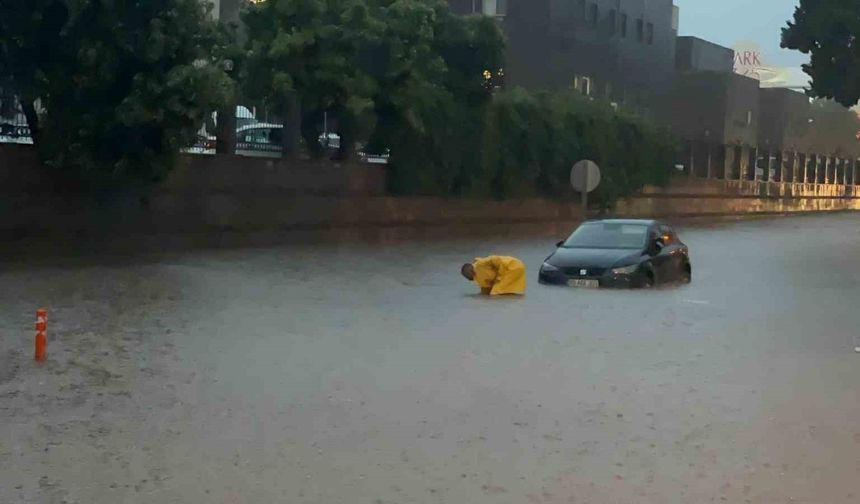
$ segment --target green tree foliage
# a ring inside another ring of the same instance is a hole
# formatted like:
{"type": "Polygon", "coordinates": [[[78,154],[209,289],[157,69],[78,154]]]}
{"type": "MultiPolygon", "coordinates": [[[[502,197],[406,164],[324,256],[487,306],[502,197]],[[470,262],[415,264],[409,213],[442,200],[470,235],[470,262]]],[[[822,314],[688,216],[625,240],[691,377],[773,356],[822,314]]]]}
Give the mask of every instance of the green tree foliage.
{"type": "Polygon", "coordinates": [[[815,100],[811,105],[809,113],[810,126],[807,137],[810,144],[821,146],[824,152],[835,154],[841,157],[855,157],[860,156],[860,144],[856,136],[860,130],[860,120],[855,112],[850,110],[831,100],[815,100]]]}
{"type": "Polygon", "coordinates": [[[364,0],[270,0],[250,6],[243,16],[249,35],[245,75],[246,93],[249,97],[266,101],[282,111],[287,109],[294,94],[299,97],[302,110],[302,136],[313,153],[319,153],[318,136],[323,113],[330,112],[339,120],[343,146],[347,146],[354,137],[356,124],[373,108],[372,97],[376,90],[376,82],[367,73],[360,63],[367,58],[381,28],[380,24],[371,17],[369,7],[364,0]]]}
{"type": "Polygon", "coordinates": [[[590,158],[601,166],[603,180],[594,200],[608,204],[646,185],[662,185],[668,182],[676,150],[676,142],[669,132],[641,118],[616,112],[607,104],[591,101],[574,92],[562,92],[533,94],[517,88],[496,95],[488,107],[482,124],[483,138],[478,147],[483,152],[477,177],[472,187],[474,193],[498,198],[531,196],[564,197],[574,196],[569,184],[570,167],[577,161],[590,158]]]}
{"type": "MultiPolygon", "coordinates": [[[[519,89],[494,94],[485,75],[498,75],[503,68],[504,38],[496,22],[487,16],[454,16],[444,0],[270,0],[251,7],[244,15],[249,37],[244,86],[248,95],[285,108],[292,96],[301,102],[305,144],[316,151],[320,117],[324,111],[350,125],[364,124],[351,130],[371,154],[390,150],[390,162],[386,169],[389,189],[394,193],[505,198],[538,195],[560,197],[570,196],[569,171],[574,162],[588,157],[603,165],[605,182],[597,195],[608,202],[644,185],[666,183],[673,163],[675,143],[669,134],[640,119],[615,113],[607,104],[596,104],[570,92],[533,94],[519,89]]],[[[342,134],[342,145],[353,139],[342,134]]]]}
{"type": "Polygon", "coordinates": [[[382,1],[377,4],[379,18],[385,20],[386,30],[376,58],[377,66],[374,73],[379,83],[379,92],[375,98],[375,111],[378,124],[368,149],[378,151],[383,147],[391,147],[391,161],[388,171],[389,185],[394,192],[408,192],[410,187],[419,186],[438,194],[466,194],[475,181],[474,169],[479,165],[483,115],[492,95],[485,86],[484,71],[501,68],[503,58],[504,42],[500,31],[492,19],[480,16],[464,17],[453,15],[444,2],[433,0],[410,0],[382,1]]]}
{"type": "MultiPolygon", "coordinates": [[[[59,56],[62,47],[61,32],[69,20],[69,11],[66,2],[62,0],[8,0],[0,4],[0,87],[7,99],[17,96],[27,117],[34,140],[38,143],[39,137],[39,120],[35,105],[36,99],[46,94],[48,86],[46,67],[59,56]]],[[[14,110],[14,103],[3,103],[5,110],[14,110]]]]}
{"type": "Polygon", "coordinates": [[[173,165],[181,147],[191,144],[210,111],[228,98],[231,83],[212,55],[218,53],[219,33],[203,4],[197,0],[154,0],[143,2],[96,0],[6,0],[0,5],[1,75],[22,98],[25,109],[38,99],[42,109],[36,145],[47,165],[96,187],[131,182],[148,182],[162,177],[173,165]]]}
{"type": "Polygon", "coordinates": [[[860,0],[801,0],[795,12],[793,20],[782,32],[782,47],[797,50],[810,55],[810,63],[804,66],[804,71],[812,77],[811,92],[814,96],[822,98],[831,98],[848,107],[856,105],[860,99],[860,17],[860,0]]]}

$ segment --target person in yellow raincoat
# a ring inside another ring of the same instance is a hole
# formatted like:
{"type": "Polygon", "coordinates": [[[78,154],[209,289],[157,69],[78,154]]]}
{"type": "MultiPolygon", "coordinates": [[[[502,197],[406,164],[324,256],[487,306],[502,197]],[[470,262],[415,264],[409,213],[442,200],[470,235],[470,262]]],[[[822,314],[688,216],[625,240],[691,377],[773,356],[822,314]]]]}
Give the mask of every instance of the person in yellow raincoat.
{"type": "Polygon", "coordinates": [[[493,296],[508,295],[524,295],[526,288],[526,269],[522,261],[513,257],[499,256],[491,256],[482,258],[476,258],[473,263],[464,264],[461,269],[462,275],[467,279],[476,283],[481,289],[481,293],[493,296]]]}

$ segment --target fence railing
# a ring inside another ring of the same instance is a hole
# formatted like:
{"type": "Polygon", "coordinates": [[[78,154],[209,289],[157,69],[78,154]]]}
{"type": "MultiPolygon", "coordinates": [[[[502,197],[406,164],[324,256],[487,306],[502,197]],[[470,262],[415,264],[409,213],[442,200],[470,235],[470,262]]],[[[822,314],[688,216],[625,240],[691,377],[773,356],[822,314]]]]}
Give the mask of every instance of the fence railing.
{"type": "Polygon", "coordinates": [[[20,104],[16,98],[12,95],[0,93],[0,143],[8,143],[33,144],[26,117],[21,109],[20,104]]]}
{"type": "MultiPolygon", "coordinates": [[[[235,108],[236,117],[235,154],[250,157],[278,158],[282,156],[284,124],[276,115],[270,113],[268,109],[251,106],[240,105],[235,108]]],[[[215,112],[212,122],[207,126],[202,127],[198,136],[198,142],[191,148],[185,150],[185,152],[195,154],[214,154],[216,150],[218,119],[215,112]]],[[[324,117],[318,141],[323,148],[330,151],[338,150],[340,146],[340,137],[329,129],[329,121],[324,117]]],[[[359,159],[366,162],[383,164],[388,162],[388,155],[368,155],[358,146],[358,155],[359,159]]]]}
{"type": "MultiPolygon", "coordinates": [[[[259,108],[252,106],[240,105],[235,108],[235,154],[243,156],[254,157],[277,158],[282,156],[284,126],[278,117],[265,108],[259,108]]],[[[32,144],[33,142],[26,118],[16,97],[0,92],[0,143],[32,144]]],[[[185,153],[201,155],[212,155],[216,153],[218,122],[218,114],[213,112],[211,119],[199,129],[194,144],[181,150],[185,153]]],[[[329,123],[326,119],[321,125],[323,131],[318,140],[323,149],[334,151],[340,147],[340,138],[336,133],[329,131],[329,123]]],[[[365,155],[359,145],[358,155],[361,160],[372,163],[387,163],[388,155],[365,155]]]]}

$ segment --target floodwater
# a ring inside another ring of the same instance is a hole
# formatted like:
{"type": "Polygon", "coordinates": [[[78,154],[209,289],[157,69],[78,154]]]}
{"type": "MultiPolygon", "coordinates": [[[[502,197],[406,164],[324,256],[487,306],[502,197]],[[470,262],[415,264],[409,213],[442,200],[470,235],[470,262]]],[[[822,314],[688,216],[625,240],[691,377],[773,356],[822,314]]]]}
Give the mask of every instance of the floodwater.
{"type": "Polygon", "coordinates": [[[791,218],[682,229],[681,236],[692,249],[694,284],[651,291],[588,291],[538,286],[537,269],[558,237],[432,241],[380,246],[365,243],[190,252],[126,259],[94,258],[8,263],[0,272],[0,503],[317,503],[321,504],[490,503],[857,503],[860,499],[860,355],[853,350],[860,335],[860,218],[857,213],[791,218]],[[521,299],[484,299],[458,275],[460,263],[490,253],[520,256],[531,270],[528,295],[521,299]],[[34,311],[49,308],[49,361],[38,366],[32,360],[34,311]]]}

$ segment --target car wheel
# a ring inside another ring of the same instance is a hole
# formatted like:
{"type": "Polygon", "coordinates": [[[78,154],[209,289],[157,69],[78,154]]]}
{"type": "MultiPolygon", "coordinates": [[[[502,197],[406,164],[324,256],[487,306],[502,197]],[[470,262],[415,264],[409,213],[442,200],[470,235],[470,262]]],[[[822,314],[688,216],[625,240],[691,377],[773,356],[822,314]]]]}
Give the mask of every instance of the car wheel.
{"type": "Polygon", "coordinates": [[[692,269],[690,264],[686,263],[683,267],[682,275],[682,279],[685,284],[688,284],[692,282],[692,269]]]}
{"type": "Polygon", "coordinates": [[[655,278],[653,272],[649,271],[645,274],[645,278],[643,284],[643,288],[648,289],[652,289],[655,285],[655,278]]]}

